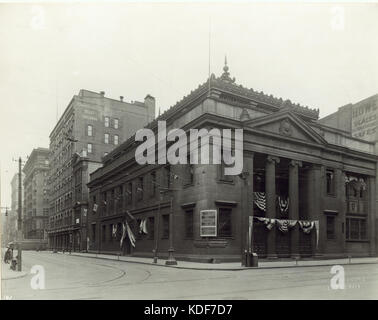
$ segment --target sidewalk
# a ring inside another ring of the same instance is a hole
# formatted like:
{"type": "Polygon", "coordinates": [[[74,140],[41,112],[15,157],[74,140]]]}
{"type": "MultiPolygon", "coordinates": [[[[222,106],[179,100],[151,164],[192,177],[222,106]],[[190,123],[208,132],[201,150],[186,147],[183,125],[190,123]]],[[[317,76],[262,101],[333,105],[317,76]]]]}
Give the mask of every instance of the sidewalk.
{"type": "Polygon", "coordinates": [[[14,271],[10,269],[10,264],[5,264],[2,260],[1,267],[1,280],[7,280],[21,278],[26,276],[27,274],[27,272],[21,271],[22,272],[16,271],[14,271]]]}
{"type": "MultiPolygon", "coordinates": [[[[113,255],[105,254],[83,253],[72,252],[71,256],[78,256],[110,260],[123,261],[131,263],[148,264],[146,265],[160,266],[183,269],[200,270],[238,271],[249,269],[265,269],[276,268],[299,267],[326,266],[355,264],[378,264],[378,257],[373,257],[344,259],[316,260],[302,260],[294,261],[296,260],[282,261],[260,261],[258,267],[242,267],[240,262],[227,262],[212,264],[214,263],[207,263],[184,261],[177,261],[177,266],[169,266],[165,265],[165,260],[159,258],[157,264],[153,263],[152,258],[134,257],[113,255]]],[[[67,255],[70,253],[63,253],[67,255]]],[[[62,252],[57,254],[63,254],[62,252]]]]}

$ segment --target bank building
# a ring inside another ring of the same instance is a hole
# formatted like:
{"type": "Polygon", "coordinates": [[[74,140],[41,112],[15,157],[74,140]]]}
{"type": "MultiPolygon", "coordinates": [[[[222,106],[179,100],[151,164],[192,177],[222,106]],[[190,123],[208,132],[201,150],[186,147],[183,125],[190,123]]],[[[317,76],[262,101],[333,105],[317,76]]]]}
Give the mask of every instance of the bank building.
{"type": "Polygon", "coordinates": [[[225,164],[170,164],[139,165],[135,160],[135,152],[138,144],[132,136],[103,158],[103,165],[90,175],[87,223],[89,239],[87,251],[175,260],[210,261],[239,261],[245,252],[256,252],[259,258],[324,258],[354,256],[376,256],[377,235],[376,192],[377,158],[374,141],[369,141],[353,136],[352,132],[326,121],[319,121],[319,111],[239,85],[231,75],[226,62],[220,77],[214,75],[146,126],[156,133],[159,121],[166,121],[167,128],[181,128],[187,132],[194,128],[243,129],[243,169],[240,175],[230,176],[224,174],[225,164]]]}

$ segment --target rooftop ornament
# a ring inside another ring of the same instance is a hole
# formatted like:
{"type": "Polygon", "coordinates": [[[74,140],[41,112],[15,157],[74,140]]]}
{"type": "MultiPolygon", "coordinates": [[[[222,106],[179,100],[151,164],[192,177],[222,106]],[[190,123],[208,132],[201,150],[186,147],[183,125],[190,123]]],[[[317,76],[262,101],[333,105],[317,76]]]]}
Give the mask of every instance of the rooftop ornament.
{"type": "Polygon", "coordinates": [[[227,65],[227,58],[225,55],[225,64],[223,68],[223,72],[224,71],[220,78],[222,80],[228,82],[233,83],[235,82],[235,78],[232,78],[230,77],[229,68],[227,65]]]}

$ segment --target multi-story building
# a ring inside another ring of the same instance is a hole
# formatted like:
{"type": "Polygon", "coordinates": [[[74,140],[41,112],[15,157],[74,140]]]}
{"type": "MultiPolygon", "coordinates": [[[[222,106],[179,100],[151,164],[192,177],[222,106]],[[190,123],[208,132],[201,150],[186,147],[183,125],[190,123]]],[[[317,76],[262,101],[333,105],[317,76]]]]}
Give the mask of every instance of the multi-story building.
{"type": "Polygon", "coordinates": [[[73,251],[87,251],[89,242],[87,228],[89,191],[87,185],[91,173],[102,166],[102,162],[91,160],[86,156],[82,156],[76,153],[73,158],[73,179],[74,183],[73,192],[73,198],[74,202],[73,211],[74,219],[73,232],[73,251]]]}
{"type": "MultiPolygon", "coordinates": [[[[189,135],[191,129],[243,129],[243,170],[238,176],[225,175],[224,169],[230,164],[208,164],[198,163],[173,165],[161,163],[140,165],[136,162],[135,155],[138,144],[133,136],[109,154],[103,160],[104,165],[91,174],[88,214],[89,249],[96,252],[151,256],[156,250],[158,256],[167,257],[169,251],[181,259],[210,260],[240,260],[246,250],[267,258],[316,256],[335,257],[351,255],[376,255],[376,243],[377,157],[374,151],[374,143],[353,137],[350,133],[318,123],[319,110],[306,107],[237,85],[230,77],[227,64],[221,77],[213,76],[146,127],[157,136],[160,120],[166,122],[167,132],[174,128],[181,128],[189,135]]],[[[213,137],[207,144],[210,150],[215,145],[213,137]]]]}
{"type": "MultiPolygon", "coordinates": [[[[18,240],[17,239],[17,229],[18,209],[19,179],[19,175],[17,172],[13,177],[11,181],[11,206],[10,210],[7,210],[6,225],[6,234],[5,236],[7,240],[7,243],[18,240]]],[[[22,182],[21,187],[23,193],[23,185],[24,175],[23,172],[21,176],[22,182]]]]}
{"type": "Polygon", "coordinates": [[[57,248],[73,248],[73,232],[76,227],[74,208],[75,201],[73,191],[75,186],[73,177],[74,165],[73,157],[76,153],[83,157],[87,158],[89,162],[101,162],[102,157],[123,141],[128,138],[137,130],[155,118],[155,99],[149,95],[145,97],[144,102],[135,101],[130,103],[124,101],[122,96],[117,100],[105,97],[105,92],[98,93],[85,90],[80,90],[79,94],[74,96],[50,135],[50,168],[49,181],[50,185],[49,236],[50,247],[57,248]]]}
{"type": "Polygon", "coordinates": [[[32,151],[25,164],[23,170],[25,176],[24,180],[23,207],[23,231],[24,239],[34,239],[45,240],[47,237],[48,216],[49,210],[49,186],[48,182],[49,164],[49,149],[45,148],[37,148],[32,151]]]}
{"type": "MultiPolygon", "coordinates": [[[[378,94],[377,94],[351,105],[351,103],[341,107],[335,112],[319,120],[319,122],[325,125],[342,130],[350,134],[357,139],[378,143],[378,94]]],[[[376,149],[378,155],[378,146],[376,149]]]]}

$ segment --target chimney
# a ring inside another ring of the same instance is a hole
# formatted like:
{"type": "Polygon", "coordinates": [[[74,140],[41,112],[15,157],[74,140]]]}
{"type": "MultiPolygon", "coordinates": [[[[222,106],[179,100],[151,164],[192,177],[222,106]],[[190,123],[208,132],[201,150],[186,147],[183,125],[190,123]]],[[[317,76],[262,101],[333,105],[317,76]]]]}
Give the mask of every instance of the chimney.
{"type": "Polygon", "coordinates": [[[145,98],[144,99],[144,103],[145,105],[148,109],[148,114],[151,119],[155,119],[155,110],[156,102],[154,97],[148,94],[147,94],[145,98]]]}
{"type": "Polygon", "coordinates": [[[105,94],[105,91],[100,91],[100,94],[103,98],[105,94]]]}
{"type": "Polygon", "coordinates": [[[120,101],[123,102],[124,97],[122,96],[120,96],[120,101]]]}

